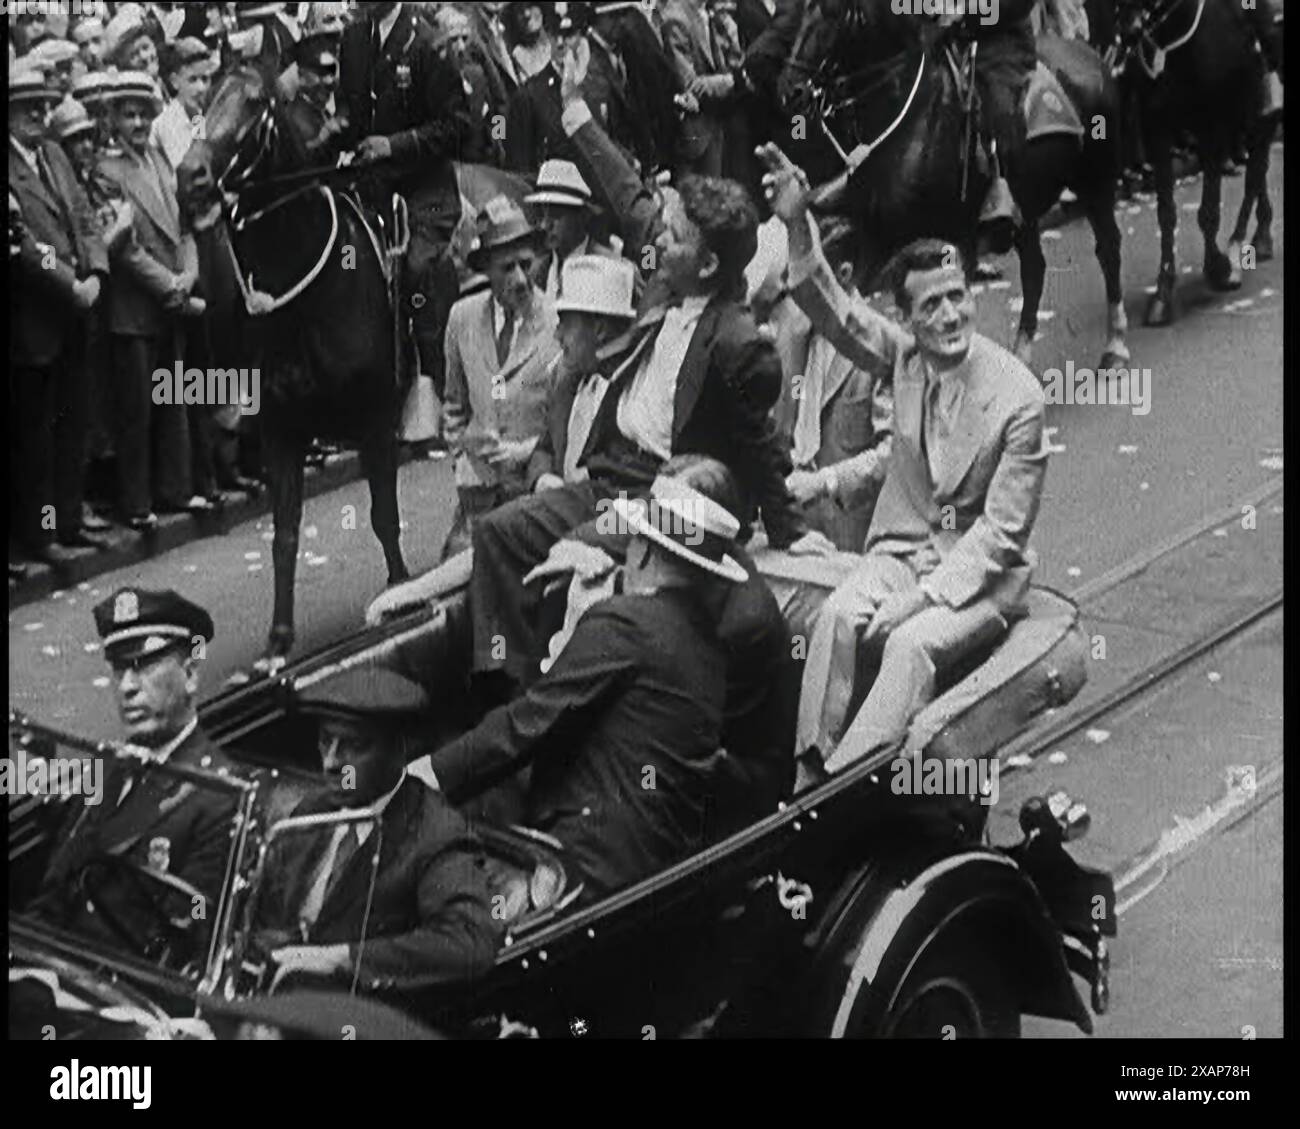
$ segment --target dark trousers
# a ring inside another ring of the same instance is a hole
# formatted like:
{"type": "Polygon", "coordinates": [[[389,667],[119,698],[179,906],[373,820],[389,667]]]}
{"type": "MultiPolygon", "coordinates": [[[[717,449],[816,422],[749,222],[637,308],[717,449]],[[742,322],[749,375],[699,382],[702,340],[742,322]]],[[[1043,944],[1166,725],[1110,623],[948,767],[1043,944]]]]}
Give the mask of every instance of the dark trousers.
{"type": "Polygon", "coordinates": [[[65,362],[61,359],[46,366],[14,366],[10,379],[10,477],[12,516],[11,534],[28,549],[40,549],[53,542],[61,516],[55,502],[55,424],[60,383],[66,372],[65,362]]]}
{"type": "Polygon", "coordinates": [[[88,352],[89,342],[83,329],[79,327],[58,386],[54,438],[54,494],[57,517],[57,535],[63,540],[81,530],[91,421],[94,373],[91,367],[88,352]]]}
{"type": "Polygon", "coordinates": [[[153,398],[155,370],[173,370],[178,353],[174,336],[134,336],[112,335],[114,416],[119,488],[119,506],[126,517],[142,516],[156,506],[171,509],[183,508],[191,496],[191,447],[187,412],[184,404],[155,404],[153,398]]]}

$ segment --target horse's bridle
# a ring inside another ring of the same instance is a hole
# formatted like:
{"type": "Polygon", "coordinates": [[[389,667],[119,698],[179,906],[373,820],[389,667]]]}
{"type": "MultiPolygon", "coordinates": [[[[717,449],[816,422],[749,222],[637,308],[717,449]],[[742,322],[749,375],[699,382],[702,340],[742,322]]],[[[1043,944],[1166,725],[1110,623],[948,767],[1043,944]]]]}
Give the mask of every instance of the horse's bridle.
{"type": "Polygon", "coordinates": [[[1116,71],[1122,70],[1130,58],[1136,58],[1149,79],[1156,80],[1162,73],[1166,57],[1186,44],[1194,37],[1199,28],[1207,0],[1198,0],[1194,17],[1189,29],[1170,43],[1162,45],[1156,41],[1155,34],[1175,15],[1184,0],[1157,0],[1157,4],[1150,8],[1144,3],[1138,2],[1140,16],[1136,42],[1123,42],[1121,59],[1116,63],[1116,71]],[[1146,58],[1148,49],[1151,55],[1151,62],[1146,58]]]}
{"type": "Polygon", "coordinates": [[[257,115],[240,129],[236,136],[232,154],[224,169],[216,178],[216,185],[221,194],[237,193],[247,186],[250,177],[270,152],[275,139],[277,128],[271,103],[268,101],[257,115]],[[251,135],[255,139],[256,147],[250,158],[243,162],[245,144],[251,135]]]}

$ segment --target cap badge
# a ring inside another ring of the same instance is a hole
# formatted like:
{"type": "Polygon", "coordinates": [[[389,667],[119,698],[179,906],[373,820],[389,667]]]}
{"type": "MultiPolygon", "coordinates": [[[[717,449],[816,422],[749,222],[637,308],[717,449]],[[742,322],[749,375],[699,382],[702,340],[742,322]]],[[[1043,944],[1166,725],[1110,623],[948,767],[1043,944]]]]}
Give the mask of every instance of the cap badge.
{"type": "Polygon", "coordinates": [[[160,836],[151,839],[149,844],[147,865],[149,869],[160,872],[168,872],[170,864],[170,852],[171,844],[169,838],[160,836]]]}
{"type": "Polygon", "coordinates": [[[139,618],[139,606],[138,597],[135,592],[127,591],[119,594],[115,600],[113,620],[115,624],[129,623],[134,622],[139,618]]]}

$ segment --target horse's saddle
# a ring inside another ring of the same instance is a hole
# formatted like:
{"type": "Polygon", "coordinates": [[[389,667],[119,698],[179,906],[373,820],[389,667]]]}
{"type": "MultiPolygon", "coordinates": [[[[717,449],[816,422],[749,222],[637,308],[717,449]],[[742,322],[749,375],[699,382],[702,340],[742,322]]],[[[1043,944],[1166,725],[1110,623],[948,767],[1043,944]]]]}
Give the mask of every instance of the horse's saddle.
{"type": "Polygon", "coordinates": [[[1024,101],[1027,140],[1031,142],[1041,137],[1062,134],[1082,138],[1085,131],[1077,110],[1058,78],[1041,60],[1031,76],[1024,101]]]}

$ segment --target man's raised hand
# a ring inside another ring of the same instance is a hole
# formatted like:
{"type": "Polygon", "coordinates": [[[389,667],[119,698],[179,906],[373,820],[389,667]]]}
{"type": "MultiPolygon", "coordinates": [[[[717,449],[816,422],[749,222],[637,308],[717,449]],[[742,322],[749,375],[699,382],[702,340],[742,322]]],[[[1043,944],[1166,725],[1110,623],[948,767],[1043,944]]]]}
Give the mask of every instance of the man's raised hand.
{"type": "Polygon", "coordinates": [[[755,153],[766,170],[762,181],[766,197],[773,212],[789,226],[803,223],[807,211],[810,188],[808,177],[804,171],[793,163],[775,143],[768,143],[756,148],[755,153]]]}

